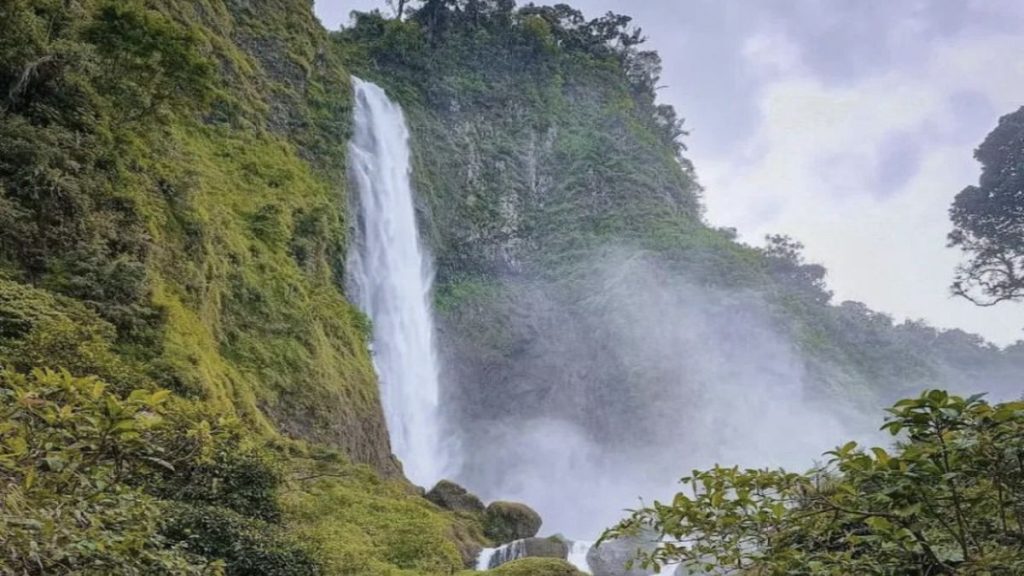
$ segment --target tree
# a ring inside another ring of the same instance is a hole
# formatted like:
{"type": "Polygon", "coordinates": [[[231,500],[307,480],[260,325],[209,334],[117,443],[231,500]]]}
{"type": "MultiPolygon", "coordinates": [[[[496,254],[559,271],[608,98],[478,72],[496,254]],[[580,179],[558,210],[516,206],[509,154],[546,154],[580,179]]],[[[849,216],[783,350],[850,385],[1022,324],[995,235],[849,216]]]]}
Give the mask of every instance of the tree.
{"type": "Polygon", "coordinates": [[[884,428],[901,439],[891,452],[879,447],[863,450],[853,441],[826,454],[831,460],[803,475],[779,470],[748,470],[721,467],[695,472],[682,483],[689,489],[676,495],[672,501],[641,509],[604,535],[602,541],[652,530],[660,536],[660,545],[652,552],[638,552],[637,561],[647,567],[679,562],[685,567],[717,574],[803,574],[826,575],[869,574],[935,575],[940,574],[1021,574],[1024,566],[1024,401],[991,405],[976,396],[967,399],[936,390],[894,404],[884,428]]]}
{"type": "Polygon", "coordinates": [[[991,306],[1004,301],[1024,301],[1024,106],[1018,110],[1001,118],[998,125],[975,152],[975,158],[982,164],[982,172],[978,185],[969,186],[957,195],[950,210],[950,216],[955,228],[948,236],[949,246],[959,248],[971,258],[957,268],[952,290],[954,294],[966,298],[979,306],[991,306]]]}
{"type": "Polygon", "coordinates": [[[803,255],[804,246],[801,242],[785,235],[765,235],[766,245],[761,251],[769,265],[771,274],[796,291],[810,295],[816,300],[823,303],[828,302],[832,295],[825,282],[826,270],[822,265],[807,263],[803,255]]]}

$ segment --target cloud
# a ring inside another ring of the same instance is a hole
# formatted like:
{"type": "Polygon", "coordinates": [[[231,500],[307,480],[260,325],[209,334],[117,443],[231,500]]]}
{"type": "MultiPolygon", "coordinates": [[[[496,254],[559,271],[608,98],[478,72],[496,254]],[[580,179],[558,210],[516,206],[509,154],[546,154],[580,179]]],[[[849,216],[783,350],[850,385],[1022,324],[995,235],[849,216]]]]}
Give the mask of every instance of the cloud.
{"type": "Polygon", "coordinates": [[[1010,307],[987,312],[948,297],[946,288],[959,255],[943,247],[949,226],[946,212],[954,194],[977,178],[978,168],[972,159],[972,149],[995,123],[996,117],[978,119],[994,110],[1010,111],[1024,92],[1024,64],[1017,59],[992,57],[1012,54],[1023,39],[1006,35],[986,37],[966,36],[958,40],[931,44],[928,57],[917,69],[891,69],[840,84],[823,79],[794,52],[794,40],[776,37],[770,41],[755,36],[746,46],[758,46],[757,52],[746,51],[748,66],[771,79],[762,84],[755,97],[761,120],[754,132],[729,155],[696,155],[696,163],[706,186],[710,220],[738,228],[747,239],[756,240],[767,232],[786,232],[806,242],[810,259],[825,263],[830,271],[829,281],[839,297],[858,300],[901,317],[924,318],[941,327],[964,327],[1005,343],[1017,339],[1024,324],[1024,309],[1010,307]]]}

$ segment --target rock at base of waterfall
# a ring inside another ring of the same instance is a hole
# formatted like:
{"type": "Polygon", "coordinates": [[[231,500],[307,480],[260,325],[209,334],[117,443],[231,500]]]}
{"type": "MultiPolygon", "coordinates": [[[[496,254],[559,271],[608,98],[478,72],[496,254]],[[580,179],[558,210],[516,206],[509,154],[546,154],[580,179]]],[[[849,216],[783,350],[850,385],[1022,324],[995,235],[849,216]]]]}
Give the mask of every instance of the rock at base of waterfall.
{"type": "Polygon", "coordinates": [[[606,541],[599,546],[592,547],[587,554],[586,559],[593,576],[651,576],[657,573],[656,571],[642,568],[635,561],[638,550],[651,551],[658,545],[654,539],[642,537],[632,537],[606,541]],[[634,567],[628,568],[629,562],[634,560],[634,567]]]}
{"type": "Polygon", "coordinates": [[[448,480],[441,480],[425,495],[426,499],[442,508],[453,511],[477,514],[483,512],[485,508],[481,500],[476,496],[457,484],[448,480]]]}
{"type": "Polygon", "coordinates": [[[563,560],[551,558],[524,558],[509,563],[489,572],[495,576],[585,576],[583,572],[578,571],[575,567],[563,560]]]}
{"type": "Polygon", "coordinates": [[[557,536],[553,536],[544,538],[532,537],[524,540],[525,554],[526,557],[533,557],[556,558],[564,560],[568,558],[569,550],[570,547],[568,542],[562,538],[557,536]]]}
{"type": "Polygon", "coordinates": [[[499,545],[517,540],[534,537],[539,532],[542,522],[540,515],[526,504],[498,501],[487,506],[485,513],[484,525],[485,535],[499,545]]]}

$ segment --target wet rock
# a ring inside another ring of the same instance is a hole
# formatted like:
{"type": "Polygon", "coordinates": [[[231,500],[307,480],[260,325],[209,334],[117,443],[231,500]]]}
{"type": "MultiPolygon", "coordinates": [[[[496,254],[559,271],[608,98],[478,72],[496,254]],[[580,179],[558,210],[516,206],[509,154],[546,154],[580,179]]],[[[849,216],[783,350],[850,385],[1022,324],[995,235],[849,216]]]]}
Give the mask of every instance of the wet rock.
{"type": "Polygon", "coordinates": [[[543,523],[539,514],[525,504],[510,502],[498,501],[490,504],[485,510],[484,528],[486,536],[498,544],[503,544],[517,540],[535,537],[543,523]]]}
{"type": "Polygon", "coordinates": [[[457,484],[448,480],[441,480],[425,495],[426,499],[443,508],[454,511],[479,514],[485,510],[484,506],[481,500],[476,496],[457,484]]]}
{"type": "Polygon", "coordinates": [[[557,558],[564,560],[568,558],[569,550],[569,543],[560,537],[554,536],[542,538],[534,537],[525,539],[523,543],[525,548],[525,557],[531,557],[557,558]]]}
{"type": "Polygon", "coordinates": [[[650,576],[657,573],[653,570],[646,570],[637,565],[627,569],[630,561],[635,560],[638,550],[652,551],[658,543],[647,537],[639,536],[631,538],[622,538],[604,542],[599,546],[595,546],[588,551],[586,558],[593,576],[650,576]]]}
{"type": "Polygon", "coordinates": [[[489,568],[493,569],[524,558],[546,558],[564,560],[568,559],[569,549],[569,542],[558,536],[551,537],[541,538],[536,537],[518,540],[501,546],[496,549],[489,549],[484,555],[478,559],[478,565],[485,565],[489,568]]]}

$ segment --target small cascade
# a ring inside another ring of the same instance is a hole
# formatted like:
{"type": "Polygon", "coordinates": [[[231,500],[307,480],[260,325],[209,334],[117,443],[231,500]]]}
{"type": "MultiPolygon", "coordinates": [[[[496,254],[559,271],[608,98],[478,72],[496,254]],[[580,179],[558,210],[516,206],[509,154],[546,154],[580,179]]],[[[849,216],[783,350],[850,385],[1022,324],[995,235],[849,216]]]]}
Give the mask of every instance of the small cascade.
{"type": "MultiPolygon", "coordinates": [[[[512,561],[527,557],[526,540],[518,540],[496,548],[487,548],[482,550],[477,558],[476,570],[483,571],[495,568],[512,561]]],[[[570,541],[569,550],[567,561],[582,572],[590,574],[590,568],[586,558],[594,543],[590,541],[570,541]]]]}
{"type": "Polygon", "coordinates": [[[482,550],[478,558],[476,569],[481,571],[494,568],[515,560],[526,557],[526,545],[524,540],[517,540],[496,548],[490,548],[482,550]]]}
{"type": "Polygon", "coordinates": [[[476,570],[481,571],[489,570],[491,561],[495,553],[499,549],[495,548],[484,548],[479,554],[476,565],[476,570]]]}
{"type": "Polygon", "coordinates": [[[587,555],[594,543],[589,541],[573,541],[572,540],[567,561],[582,572],[590,573],[590,568],[587,559],[587,555]]]}

